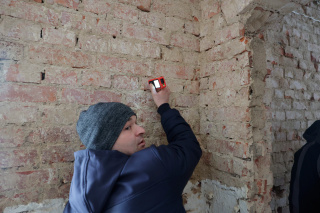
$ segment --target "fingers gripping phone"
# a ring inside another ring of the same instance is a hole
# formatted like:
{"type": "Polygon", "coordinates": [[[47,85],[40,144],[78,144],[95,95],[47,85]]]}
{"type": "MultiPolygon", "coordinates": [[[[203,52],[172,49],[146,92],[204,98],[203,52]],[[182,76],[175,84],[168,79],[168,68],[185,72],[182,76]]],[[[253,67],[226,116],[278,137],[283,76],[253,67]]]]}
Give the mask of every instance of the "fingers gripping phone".
{"type": "Polygon", "coordinates": [[[148,81],[149,85],[151,82],[154,86],[156,90],[158,90],[162,89],[166,87],[166,83],[164,77],[160,76],[162,77],[155,78],[148,81]]]}

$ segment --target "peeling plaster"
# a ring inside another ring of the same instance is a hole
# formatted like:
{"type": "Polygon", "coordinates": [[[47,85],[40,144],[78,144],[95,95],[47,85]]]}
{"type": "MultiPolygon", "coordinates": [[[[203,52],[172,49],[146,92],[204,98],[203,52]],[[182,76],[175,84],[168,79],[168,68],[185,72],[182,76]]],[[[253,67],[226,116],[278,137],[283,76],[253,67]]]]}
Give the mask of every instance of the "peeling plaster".
{"type": "Polygon", "coordinates": [[[188,197],[184,205],[187,212],[193,212],[195,213],[200,212],[204,213],[208,212],[219,212],[240,213],[244,213],[248,212],[247,199],[247,195],[248,191],[247,187],[235,188],[237,187],[229,187],[220,183],[220,182],[213,180],[207,180],[209,179],[193,184],[189,181],[184,191],[184,197],[188,197]]]}
{"type": "Polygon", "coordinates": [[[46,200],[42,203],[35,203],[35,202],[27,204],[28,205],[20,205],[16,206],[8,207],[4,209],[4,213],[19,213],[24,212],[41,213],[45,212],[48,213],[52,213],[63,212],[66,201],[66,200],[62,199],[56,199],[46,200]]]}

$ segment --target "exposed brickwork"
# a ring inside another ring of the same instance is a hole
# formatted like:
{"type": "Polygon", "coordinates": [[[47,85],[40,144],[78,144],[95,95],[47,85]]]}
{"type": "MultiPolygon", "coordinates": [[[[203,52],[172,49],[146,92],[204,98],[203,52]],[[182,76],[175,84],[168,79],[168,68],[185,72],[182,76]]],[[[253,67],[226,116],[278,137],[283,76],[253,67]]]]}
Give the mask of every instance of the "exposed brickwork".
{"type": "Polygon", "coordinates": [[[198,20],[200,12],[198,2],[174,1],[160,2],[147,0],[82,0],[40,0],[30,1],[2,0],[0,4],[0,74],[1,78],[0,95],[0,156],[1,160],[0,191],[0,212],[6,207],[34,202],[41,202],[45,199],[67,198],[73,171],[73,152],[84,148],[79,139],[75,127],[79,113],[90,105],[102,101],[112,101],[123,102],[134,108],[138,115],[139,123],[147,129],[147,144],[154,142],[159,145],[165,141],[159,122],[160,118],[156,111],[156,107],[148,90],[147,80],[153,77],[163,75],[172,89],[171,105],[181,109],[197,134],[199,131],[199,115],[198,111],[199,85],[197,80],[198,60],[200,45],[199,33],[200,25],[198,20]],[[167,23],[171,19],[176,19],[174,23],[167,23]]]}
{"type": "Polygon", "coordinates": [[[187,212],[288,212],[288,187],[294,151],[303,145],[302,132],[316,119],[320,118],[319,108],[320,92],[318,88],[319,80],[320,32],[319,23],[319,4],[310,0],[292,1],[208,0],[40,0],[0,0],[0,154],[1,161],[0,190],[0,212],[6,207],[57,198],[67,198],[73,169],[73,151],[85,148],[80,142],[75,129],[79,113],[90,105],[102,101],[118,101],[127,104],[137,112],[139,122],[146,130],[148,144],[154,143],[158,145],[166,142],[147,83],[149,78],[164,75],[172,93],[170,105],[179,109],[197,135],[203,149],[203,156],[183,197],[187,212]],[[223,201],[215,196],[217,192],[226,193],[228,199],[223,201]],[[299,13],[290,13],[294,8],[299,13]],[[299,4],[305,5],[303,11],[299,4]]]}
{"type": "Polygon", "coordinates": [[[264,35],[267,54],[267,66],[268,72],[265,77],[266,91],[264,102],[270,111],[268,118],[272,125],[272,168],[274,183],[272,192],[273,198],[271,203],[271,207],[274,212],[289,212],[288,202],[289,188],[291,169],[293,162],[293,155],[306,141],[301,137],[307,127],[311,125],[314,121],[319,119],[319,84],[318,69],[320,52],[319,45],[319,35],[320,21],[319,16],[320,10],[319,3],[311,2],[305,9],[305,13],[301,10],[291,13],[284,17],[283,21],[279,24],[269,26],[264,35]]]}

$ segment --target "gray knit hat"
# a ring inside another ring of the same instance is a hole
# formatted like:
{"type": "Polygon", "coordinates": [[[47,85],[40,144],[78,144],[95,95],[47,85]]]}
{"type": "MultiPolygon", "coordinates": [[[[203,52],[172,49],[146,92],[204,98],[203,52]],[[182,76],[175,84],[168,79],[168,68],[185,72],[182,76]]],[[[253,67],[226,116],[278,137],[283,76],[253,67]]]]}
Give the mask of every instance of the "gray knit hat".
{"type": "Polygon", "coordinates": [[[111,150],[114,144],[118,138],[124,126],[129,119],[132,115],[136,115],[131,108],[121,103],[113,102],[106,103],[98,103],[89,107],[87,110],[81,112],[79,119],[77,123],[77,131],[79,135],[80,139],[87,149],[100,150],[111,150]]]}

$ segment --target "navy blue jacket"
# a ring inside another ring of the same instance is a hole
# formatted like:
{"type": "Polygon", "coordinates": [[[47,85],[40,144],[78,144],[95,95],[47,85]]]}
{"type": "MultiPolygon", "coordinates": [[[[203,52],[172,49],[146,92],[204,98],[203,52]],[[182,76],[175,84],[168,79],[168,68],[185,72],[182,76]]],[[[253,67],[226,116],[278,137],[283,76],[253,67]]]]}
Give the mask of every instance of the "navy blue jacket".
{"type": "Polygon", "coordinates": [[[305,132],[303,135],[307,142],[304,146],[295,153],[294,158],[294,162],[291,173],[290,191],[289,198],[289,202],[290,212],[295,213],[320,213],[320,119],[311,125],[305,132]]]}
{"type": "Polygon", "coordinates": [[[70,190],[69,201],[66,206],[64,212],[79,212],[134,213],[139,212],[144,213],[148,212],[171,213],[185,212],[182,199],[182,192],[193,172],[202,154],[199,144],[195,136],[190,127],[182,117],[178,111],[170,108],[169,104],[164,104],[159,107],[158,111],[161,116],[161,122],[167,137],[169,145],[162,145],[157,147],[153,145],[129,156],[117,151],[106,150],[98,151],[88,149],[75,152],[74,172],[70,190]]]}

